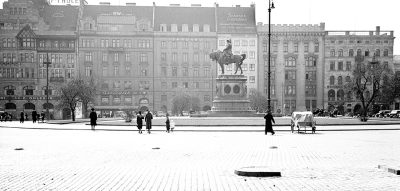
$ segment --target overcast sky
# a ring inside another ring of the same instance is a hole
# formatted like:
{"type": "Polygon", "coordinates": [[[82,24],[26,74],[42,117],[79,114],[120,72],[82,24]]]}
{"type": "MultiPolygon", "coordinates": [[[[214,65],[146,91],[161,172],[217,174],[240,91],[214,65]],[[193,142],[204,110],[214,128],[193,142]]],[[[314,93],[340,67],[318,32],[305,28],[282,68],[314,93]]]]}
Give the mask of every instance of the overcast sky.
{"type": "MultiPolygon", "coordinates": [[[[375,30],[375,26],[381,26],[381,31],[390,30],[395,31],[395,36],[394,55],[400,55],[400,48],[398,48],[400,41],[400,23],[396,19],[400,18],[400,1],[398,0],[319,0],[275,0],[274,3],[276,8],[272,10],[272,24],[318,24],[325,21],[326,30],[375,30]]],[[[178,0],[93,0],[87,0],[89,4],[99,4],[99,2],[111,2],[112,5],[123,5],[127,2],[134,2],[139,6],[151,6],[153,1],[158,5],[180,4],[182,6],[189,6],[192,4],[200,4],[207,7],[214,6],[215,1],[221,6],[228,7],[238,5],[249,7],[251,2],[256,3],[256,21],[268,24],[268,12],[267,10],[268,0],[252,0],[248,1],[244,0],[178,0]]],[[[0,0],[2,9],[2,3],[6,0],[0,0]]]]}

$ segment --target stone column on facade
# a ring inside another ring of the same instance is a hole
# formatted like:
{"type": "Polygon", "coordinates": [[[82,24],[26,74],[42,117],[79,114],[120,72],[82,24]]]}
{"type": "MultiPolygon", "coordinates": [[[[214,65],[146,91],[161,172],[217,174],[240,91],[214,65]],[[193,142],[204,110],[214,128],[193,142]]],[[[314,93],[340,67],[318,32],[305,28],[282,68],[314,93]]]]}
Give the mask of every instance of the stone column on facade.
{"type": "MultiPolygon", "coordinates": [[[[285,73],[285,62],[284,55],[282,54],[276,53],[275,56],[276,60],[275,61],[275,94],[278,101],[278,104],[276,110],[279,109],[282,111],[280,112],[284,114],[285,110],[284,105],[285,96],[284,93],[285,73]]],[[[280,43],[278,44],[279,46],[277,47],[280,47],[280,43]]]]}
{"type": "Polygon", "coordinates": [[[325,44],[324,39],[321,35],[319,38],[318,36],[319,48],[319,53],[317,59],[317,63],[316,84],[317,104],[317,108],[321,109],[324,108],[324,99],[325,81],[325,76],[324,78],[325,70],[325,58],[324,54],[325,50],[324,45],[325,44]]]}

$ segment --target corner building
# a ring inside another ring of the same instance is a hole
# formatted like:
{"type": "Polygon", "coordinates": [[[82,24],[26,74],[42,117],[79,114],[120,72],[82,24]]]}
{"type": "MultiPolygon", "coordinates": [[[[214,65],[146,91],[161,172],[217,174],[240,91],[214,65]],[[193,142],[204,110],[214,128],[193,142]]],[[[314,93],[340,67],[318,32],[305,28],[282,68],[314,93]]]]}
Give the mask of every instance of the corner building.
{"type": "Polygon", "coordinates": [[[31,118],[31,113],[34,109],[39,113],[49,108],[51,118],[62,118],[69,116],[68,110],[55,110],[54,106],[58,97],[56,87],[75,77],[76,71],[76,56],[77,52],[76,45],[76,23],[78,16],[78,7],[66,6],[50,6],[44,1],[10,0],[3,3],[3,9],[0,10],[0,82],[0,109],[12,114],[15,118],[19,116],[19,112],[24,111],[31,118]],[[48,70],[49,76],[49,91],[46,91],[47,83],[47,66],[42,63],[48,61],[51,63],[48,70]],[[46,103],[47,94],[49,98],[49,104],[46,103]]]}
{"type": "MultiPolygon", "coordinates": [[[[324,102],[324,94],[323,90],[324,84],[324,65],[325,23],[317,25],[271,25],[271,79],[271,108],[273,113],[281,113],[287,115],[294,111],[312,110],[318,108],[323,108],[324,102]]],[[[267,97],[268,91],[268,24],[257,23],[259,55],[258,53],[258,74],[259,80],[258,90],[263,92],[267,97]]]]}
{"type": "MultiPolygon", "coordinates": [[[[336,107],[342,115],[350,112],[357,113],[361,110],[361,103],[359,103],[352,92],[344,92],[344,84],[352,79],[352,73],[358,62],[367,63],[373,61],[377,61],[378,63],[390,68],[394,73],[396,70],[393,61],[393,52],[394,40],[393,31],[381,31],[379,26],[377,26],[375,31],[371,30],[372,31],[326,31],[325,52],[325,68],[324,72],[325,76],[323,80],[325,82],[324,91],[324,105],[325,109],[332,110],[336,107]],[[361,59],[358,61],[356,59],[357,55],[361,59]]],[[[398,107],[399,102],[397,102],[392,106],[385,103],[374,103],[379,105],[380,109],[390,109],[398,107]]],[[[367,91],[365,96],[368,97],[372,94],[372,85],[370,86],[371,92],[367,91]]]]}

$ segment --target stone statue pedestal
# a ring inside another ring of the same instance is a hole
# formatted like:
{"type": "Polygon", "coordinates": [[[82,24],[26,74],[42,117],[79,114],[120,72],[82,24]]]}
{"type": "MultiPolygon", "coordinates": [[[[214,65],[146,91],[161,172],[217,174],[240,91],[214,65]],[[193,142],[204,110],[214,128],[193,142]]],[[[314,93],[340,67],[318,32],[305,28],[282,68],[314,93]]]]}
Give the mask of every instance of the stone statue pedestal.
{"type": "Polygon", "coordinates": [[[229,117],[250,116],[255,116],[255,111],[250,109],[250,102],[247,95],[247,84],[246,86],[247,78],[243,75],[219,75],[216,79],[216,95],[213,101],[213,105],[210,112],[209,111],[208,116],[214,116],[218,117],[223,116],[229,117]]]}

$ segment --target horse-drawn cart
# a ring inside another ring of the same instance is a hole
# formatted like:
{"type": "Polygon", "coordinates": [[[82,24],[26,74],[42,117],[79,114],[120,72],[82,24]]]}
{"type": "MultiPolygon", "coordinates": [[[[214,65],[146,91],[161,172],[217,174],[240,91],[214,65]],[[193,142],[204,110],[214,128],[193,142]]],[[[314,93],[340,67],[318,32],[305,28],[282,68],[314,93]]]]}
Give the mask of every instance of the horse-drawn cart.
{"type": "Polygon", "coordinates": [[[312,133],[315,133],[316,127],[316,121],[314,120],[314,116],[312,112],[308,111],[300,112],[296,111],[292,113],[291,120],[291,128],[292,134],[295,130],[296,127],[299,134],[303,130],[305,134],[307,132],[307,128],[310,128],[312,133]]]}

